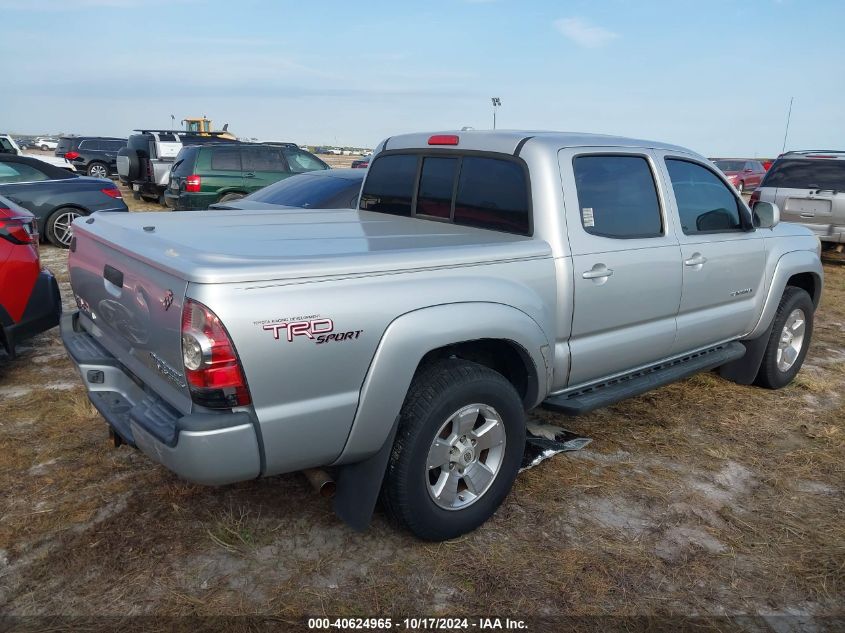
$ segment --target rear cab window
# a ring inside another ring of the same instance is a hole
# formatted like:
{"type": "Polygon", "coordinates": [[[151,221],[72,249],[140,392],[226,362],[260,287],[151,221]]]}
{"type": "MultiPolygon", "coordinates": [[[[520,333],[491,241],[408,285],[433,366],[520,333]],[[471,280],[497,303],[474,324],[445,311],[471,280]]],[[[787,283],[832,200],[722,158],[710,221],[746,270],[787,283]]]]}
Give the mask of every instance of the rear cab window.
{"type": "Polygon", "coordinates": [[[532,235],[532,226],[529,180],[526,165],[519,159],[506,155],[475,152],[417,152],[400,151],[381,154],[371,163],[360,198],[359,209],[419,218],[523,235],[532,235]]]}

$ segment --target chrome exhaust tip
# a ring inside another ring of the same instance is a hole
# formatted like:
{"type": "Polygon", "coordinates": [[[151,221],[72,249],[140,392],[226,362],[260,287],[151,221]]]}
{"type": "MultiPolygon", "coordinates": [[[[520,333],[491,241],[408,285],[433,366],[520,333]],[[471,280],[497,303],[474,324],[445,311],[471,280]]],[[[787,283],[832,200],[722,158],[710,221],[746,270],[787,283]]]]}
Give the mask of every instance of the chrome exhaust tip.
{"type": "Polygon", "coordinates": [[[323,498],[330,498],[334,497],[336,490],[336,485],[334,480],[325,470],[317,468],[303,470],[302,473],[314,490],[323,498]]]}

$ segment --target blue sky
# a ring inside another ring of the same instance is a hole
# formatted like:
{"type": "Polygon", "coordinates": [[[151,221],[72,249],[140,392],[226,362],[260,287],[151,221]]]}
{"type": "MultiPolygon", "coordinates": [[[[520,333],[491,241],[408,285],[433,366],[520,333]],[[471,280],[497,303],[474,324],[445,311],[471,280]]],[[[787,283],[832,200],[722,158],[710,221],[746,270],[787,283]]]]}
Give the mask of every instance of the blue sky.
{"type": "Polygon", "coordinates": [[[492,126],[491,95],[502,98],[498,127],[598,132],[657,139],[684,145],[708,155],[772,156],[780,152],[790,95],[795,97],[787,148],[845,148],[845,3],[841,0],[546,1],[516,0],[336,1],[240,0],[236,2],[189,0],[0,0],[1,128],[21,133],[62,132],[126,136],[135,127],[169,127],[171,119],[204,114],[242,136],[311,143],[374,146],[381,138],[402,132],[492,126]]]}

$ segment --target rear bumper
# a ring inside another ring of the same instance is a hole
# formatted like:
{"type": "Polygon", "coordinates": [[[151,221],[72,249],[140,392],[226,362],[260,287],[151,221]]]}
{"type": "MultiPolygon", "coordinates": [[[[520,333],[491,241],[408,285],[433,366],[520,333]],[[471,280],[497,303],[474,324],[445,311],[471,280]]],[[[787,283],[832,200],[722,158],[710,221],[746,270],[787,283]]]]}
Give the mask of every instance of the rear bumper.
{"type": "MultiPolygon", "coordinates": [[[[798,225],[805,227],[818,237],[822,241],[836,243],[845,243],[845,225],[797,222],[793,222],[798,225]]],[[[791,221],[787,219],[783,221],[791,221]]]]}
{"type": "Polygon", "coordinates": [[[149,457],[185,479],[199,484],[220,485],[257,478],[261,473],[260,451],[253,418],[249,412],[242,411],[181,414],[133,375],[91,335],[78,325],[78,312],[64,314],[61,320],[61,336],[69,355],[76,366],[88,391],[89,399],[113,430],[127,443],[138,448],[149,457]]]}
{"type": "Polygon", "coordinates": [[[216,203],[218,197],[217,193],[209,194],[198,193],[196,194],[176,193],[169,189],[164,192],[165,204],[170,208],[177,211],[188,210],[206,210],[210,204],[216,203]]]}
{"type": "Polygon", "coordinates": [[[7,353],[11,356],[15,356],[15,346],[21,341],[58,325],[62,310],[60,294],[56,279],[49,271],[43,270],[37,278],[22,317],[17,323],[12,323],[3,327],[4,340],[7,353]]]}

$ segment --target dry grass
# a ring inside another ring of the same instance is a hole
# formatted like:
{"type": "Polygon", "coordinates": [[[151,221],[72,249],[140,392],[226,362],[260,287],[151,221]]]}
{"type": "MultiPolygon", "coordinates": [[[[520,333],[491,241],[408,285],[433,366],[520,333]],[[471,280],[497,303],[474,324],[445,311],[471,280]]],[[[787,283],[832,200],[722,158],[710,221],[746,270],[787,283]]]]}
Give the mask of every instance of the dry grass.
{"type": "MultiPolygon", "coordinates": [[[[842,397],[845,384],[845,266],[826,265],[827,284],[807,365],[792,386],[777,392],[741,387],[708,373],[575,420],[540,411],[537,415],[595,439],[589,451],[559,456],[521,475],[511,496],[492,520],[477,532],[444,544],[423,544],[398,531],[379,512],[370,531],[359,535],[345,528],[299,476],[283,476],[216,489],[185,484],[135,451],[107,447],[105,425],[88,404],[54,331],[36,338],[15,362],[0,364],[0,603],[5,613],[208,615],[268,614],[287,622],[308,614],[606,614],[841,614],[845,605],[845,404],[842,397]]],[[[65,282],[62,252],[46,247],[43,256],[65,282]]]]}

